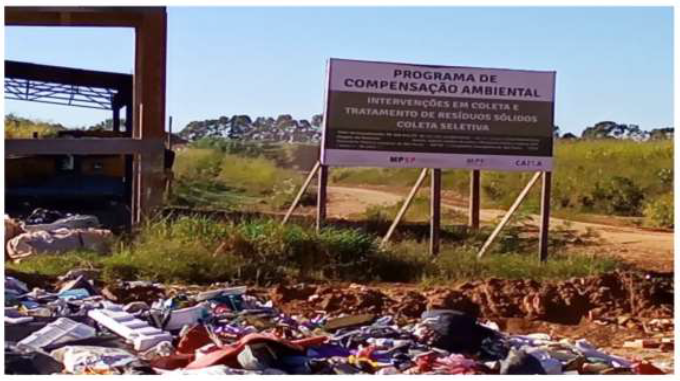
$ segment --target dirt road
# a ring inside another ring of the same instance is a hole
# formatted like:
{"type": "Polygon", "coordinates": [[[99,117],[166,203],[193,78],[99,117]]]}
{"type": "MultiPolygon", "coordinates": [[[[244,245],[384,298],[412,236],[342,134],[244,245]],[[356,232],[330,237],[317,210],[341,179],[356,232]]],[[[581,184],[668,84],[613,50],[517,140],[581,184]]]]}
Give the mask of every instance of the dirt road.
{"type": "MultiPolygon", "coordinates": [[[[555,218],[551,218],[551,226],[572,230],[579,234],[594,233],[600,238],[601,243],[596,246],[598,252],[619,256],[628,261],[650,270],[665,271],[673,271],[673,262],[674,244],[673,233],[652,231],[628,227],[573,221],[555,218]]],[[[401,202],[406,194],[399,194],[383,190],[332,186],[328,188],[329,197],[328,214],[333,217],[344,218],[364,212],[369,206],[390,206],[401,202]]],[[[482,223],[490,224],[504,214],[504,210],[484,209],[479,212],[482,223]]],[[[444,203],[441,207],[466,212],[465,207],[444,203]]],[[[533,215],[530,224],[538,226],[538,216],[533,215]]]]}

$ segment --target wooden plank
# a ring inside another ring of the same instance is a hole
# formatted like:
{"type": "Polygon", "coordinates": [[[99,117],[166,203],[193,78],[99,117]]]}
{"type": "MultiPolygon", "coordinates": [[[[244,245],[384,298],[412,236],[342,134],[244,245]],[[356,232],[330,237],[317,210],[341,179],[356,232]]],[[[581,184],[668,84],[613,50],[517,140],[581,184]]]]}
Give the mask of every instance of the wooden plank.
{"type": "Polygon", "coordinates": [[[164,143],[162,139],[149,139],[145,140],[126,138],[96,138],[60,139],[54,138],[52,139],[9,139],[5,140],[5,157],[11,156],[30,155],[60,155],[64,154],[79,155],[123,155],[147,153],[163,153],[164,143]]]}
{"type": "Polygon", "coordinates": [[[316,227],[317,233],[322,228],[327,214],[327,192],[328,170],[328,166],[324,165],[320,165],[318,171],[317,205],[316,227]]]}
{"type": "Polygon", "coordinates": [[[430,240],[429,249],[430,255],[438,255],[440,250],[440,239],[441,217],[441,169],[432,169],[430,193],[430,240]]]}
{"type": "MultiPolygon", "coordinates": [[[[166,81],[167,29],[166,14],[164,10],[160,12],[143,12],[143,23],[136,27],[135,44],[135,70],[133,94],[135,113],[138,118],[134,123],[133,136],[142,139],[166,139],[165,122],[166,81]]],[[[155,210],[162,205],[165,186],[164,155],[149,154],[142,155],[139,168],[138,204],[140,212],[140,219],[152,216],[155,210]]]]}
{"type": "Polygon", "coordinates": [[[480,170],[472,170],[470,173],[470,183],[469,206],[469,227],[474,230],[478,230],[480,225],[480,192],[481,180],[480,182],[481,175],[480,170]]]}
{"type": "Polygon", "coordinates": [[[144,13],[144,24],[136,30],[136,43],[134,89],[134,101],[137,109],[136,114],[142,116],[144,128],[139,130],[139,138],[160,138],[165,137],[165,121],[166,79],[167,33],[166,16],[165,12],[144,13]]]}
{"type": "Polygon", "coordinates": [[[384,247],[384,246],[389,240],[396,229],[396,228],[405,214],[412,201],[420,188],[426,177],[428,172],[428,168],[423,168],[417,180],[403,204],[401,208],[380,244],[380,247],[384,247]]]}
{"type": "MultiPolygon", "coordinates": [[[[135,226],[139,225],[142,221],[142,207],[141,196],[142,192],[141,181],[142,165],[141,167],[142,155],[138,154],[133,156],[134,157],[133,170],[133,187],[131,211],[132,211],[132,224],[135,226]]],[[[136,112],[135,118],[133,124],[133,137],[139,137],[139,130],[141,130],[141,124],[144,119],[142,118],[143,108],[143,104],[140,104],[138,108],[133,108],[136,112]]],[[[139,82],[136,78],[135,83],[135,87],[139,82]]],[[[138,101],[136,100],[134,105],[137,106],[138,101]]]]}
{"type": "Polygon", "coordinates": [[[521,204],[521,203],[528,194],[531,189],[536,182],[541,176],[542,172],[536,172],[534,175],[519,195],[513,204],[500,222],[484,244],[478,254],[478,258],[481,258],[485,253],[493,242],[502,229],[507,223],[511,217],[521,204]]]}
{"type": "Polygon", "coordinates": [[[285,225],[291,216],[293,212],[296,208],[305,192],[309,186],[312,180],[318,171],[321,165],[318,160],[310,171],[306,179],[302,185],[292,204],[289,208],[284,217],[280,225],[285,225]]]}
{"type": "Polygon", "coordinates": [[[139,154],[132,156],[134,157],[133,168],[133,181],[132,204],[132,224],[137,227],[142,221],[141,201],[141,197],[142,189],[140,184],[141,178],[142,167],[141,166],[142,156],[139,154]]]}
{"type": "Polygon", "coordinates": [[[165,11],[165,7],[24,7],[5,7],[5,25],[10,26],[62,26],[95,27],[135,27],[143,23],[143,14],[165,11]]]}
{"type": "Polygon", "coordinates": [[[541,262],[545,262],[548,257],[549,231],[551,200],[551,181],[552,173],[548,171],[543,173],[543,177],[541,197],[540,233],[539,244],[539,258],[541,262]]]}

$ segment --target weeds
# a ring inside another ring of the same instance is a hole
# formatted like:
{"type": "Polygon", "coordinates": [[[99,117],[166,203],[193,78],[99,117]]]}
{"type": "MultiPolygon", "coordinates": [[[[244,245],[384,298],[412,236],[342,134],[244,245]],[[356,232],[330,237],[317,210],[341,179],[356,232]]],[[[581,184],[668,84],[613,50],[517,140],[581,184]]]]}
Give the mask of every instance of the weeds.
{"type": "Polygon", "coordinates": [[[527,255],[522,253],[535,253],[535,240],[522,237],[518,225],[511,228],[482,260],[476,260],[475,253],[488,234],[486,230],[479,232],[458,229],[442,235],[450,238],[442,244],[442,253],[434,260],[427,252],[427,244],[413,239],[406,239],[384,250],[378,248],[376,237],[355,229],[326,228],[317,233],[312,227],[294,225],[282,226],[276,220],[260,220],[237,223],[218,221],[203,217],[180,217],[173,219],[162,219],[145,224],[132,242],[122,243],[109,255],[98,255],[91,253],[70,253],[58,256],[38,255],[17,264],[9,264],[7,268],[19,271],[53,276],[62,275],[71,269],[86,267],[100,270],[104,281],[123,279],[128,280],[144,279],[168,283],[205,284],[224,281],[267,285],[286,280],[297,281],[342,281],[363,282],[378,281],[401,282],[443,282],[490,277],[547,279],[589,275],[614,269],[621,264],[614,259],[577,254],[555,253],[546,264],[540,264],[535,254],[527,255]]]}
{"type": "MultiPolygon", "coordinates": [[[[376,205],[370,206],[362,213],[355,217],[366,220],[373,223],[378,223],[393,220],[396,216],[403,204],[404,200],[390,206],[380,206],[376,205]]],[[[430,202],[429,197],[423,196],[416,196],[412,201],[402,220],[406,222],[419,222],[428,221],[430,216],[430,202]]],[[[466,221],[466,216],[461,212],[451,208],[441,207],[441,216],[443,220],[458,223],[466,221]]]]}
{"type": "Polygon", "coordinates": [[[673,229],[674,225],[674,202],[672,194],[667,194],[647,204],[644,210],[645,221],[648,226],[673,229]]]}
{"type": "Polygon", "coordinates": [[[191,148],[180,152],[177,156],[176,163],[173,169],[176,175],[175,187],[171,204],[190,207],[209,207],[222,209],[247,208],[255,208],[262,203],[274,209],[279,209],[289,204],[302,181],[302,176],[295,171],[278,168],[274,162],[262,156],[253,156],[254,152],[233,149],[244,155],[228,154],[214,148],[191,148]]]}

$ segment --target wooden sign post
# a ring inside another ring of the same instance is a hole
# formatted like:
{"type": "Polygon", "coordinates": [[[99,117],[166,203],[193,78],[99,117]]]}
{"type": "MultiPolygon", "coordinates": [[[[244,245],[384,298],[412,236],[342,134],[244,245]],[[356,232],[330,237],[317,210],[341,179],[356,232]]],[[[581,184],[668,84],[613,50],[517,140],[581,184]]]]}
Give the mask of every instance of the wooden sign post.
{"type": "Polygon", "coordinates": [[[439,254],[440,248],[440,238],[441,216],[441,169],[431,169],[430,209],[430,234],[429,253],[434,256],[439,254]]]}
{"type": "Polygon", "coordinates": [[[539,242],[539,258],[542,262],[546,261],[548,256],[550,209],[551,187],[551,172],[547,171],[543,172],[536,172],[524,188],[520,193],[515,201],[491,234],[478,253],[478,258],[480,258],[485,254],[504,226],[505,226],[524,200],[535,183],[542,177],[541,208],[539,242]]]}
{"type": "Polygon", "coordinates": [[[301,199],[320,167],[320,163],[318,160],[308,174],[306,179],[301,187],[292,204],[289,208],[284,217],[281,224],[285,225],[291,216],[301,199]]]}
{"type": "Polygon", "coordinates": [[[480,177],[480,170],[472,170],[470,173],[469,212],[469,220],[468,224],[470,228],[474,230],[478,230],[480,225],[480,190],[481,186],[480,177]]]}
{"type": "Polygon", "coordinates": [[[418,178],[401,207],[394,220],[380,244],[380,247],[384,247],[391,237],[399,223],[405,214],[412,201],[420,188],[426,177],[428,172],[428,168],[423,168],[418,178]]]}
{"type": "Polygon", "coordinates": [[[551,202],[551,181],[552,173],[546,170],[543,175],[541,198],[540,232],[539,241],[539,258],[541,262],[545,262],[548,257],[549,233],[550,212],[551,202]]]}
{"type": "Polygon", "coordinates": [[[327,213],[327,192],[328,170],[328,166],[324,165],[320,165],[318,172],[317,204],[316,227],[317,232],[321,230],[325,221],[327,213]]]}

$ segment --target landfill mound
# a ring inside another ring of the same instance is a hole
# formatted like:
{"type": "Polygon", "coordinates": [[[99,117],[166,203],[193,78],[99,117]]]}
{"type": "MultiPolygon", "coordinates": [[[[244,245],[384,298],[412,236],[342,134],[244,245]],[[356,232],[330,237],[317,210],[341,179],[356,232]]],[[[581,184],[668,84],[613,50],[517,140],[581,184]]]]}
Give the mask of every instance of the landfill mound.
{"type": "Polygon", "coordinates": [[[282,284],[267,288],[217,284],[210,287],[162,285],[144,281],[99,284],[97,271],[75,269],[51,284],[37,286],[38,279],[5,276],[5,368],[7,374],[468,374],[660,374],[672,372],[672,362],[653,362],[634,354],[647,348],[666,354],[673,351],[673,274],[619,272],[558,282],[492,279],[446,287],[419,288],[403,285],[336,285],[282,284]],[[621,357],[609,352],[614,335],[633,355],[621,357]]]}
{"type": "Polygon", "coordinates": [[[595,321],[616,321],[618,317],[628,314],[640,318],[672,318],[674,294],[672,274],[621,272],[613,272],[592,277],[576,278],[559,282],[540,282],[533,280],[513,280],[491,279],[483,281],[467,282],[454,287],[434,287],[421,291],[407,287],[370,287],[359,285],[346,285],[320,286],[300,284],[294,285],[279,285],[268,292],[271,299],[285,312],[294,313],[322,311],[326,313],[386,313],[405,318],[418,318],[426,309],[453,309],[463,311],[477,318],[492,319],[517,317],[563,324],[577,324],[584,318],[595,321]]]}

